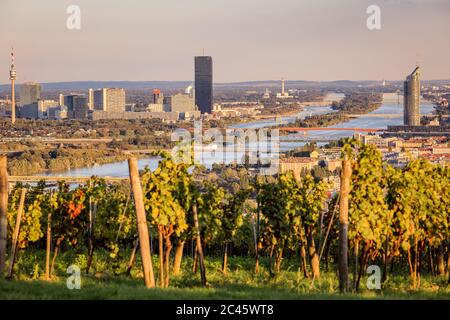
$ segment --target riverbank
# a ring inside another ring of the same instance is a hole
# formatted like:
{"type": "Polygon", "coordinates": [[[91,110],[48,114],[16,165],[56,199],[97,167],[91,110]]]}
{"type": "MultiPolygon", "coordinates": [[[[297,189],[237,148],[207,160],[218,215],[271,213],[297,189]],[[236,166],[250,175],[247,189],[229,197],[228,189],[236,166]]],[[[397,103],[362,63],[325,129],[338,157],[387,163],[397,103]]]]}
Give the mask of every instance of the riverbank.
{"type": "Polygon", "coordinates": [[[8,171],[10,175],[18,175],[16,176],[64,172],[74,168],[90,167],[91,166],[112,163],[126,160],[127,156],[123,152],[116,150],[97,148],[80,149],[76,148],[45,148],[41,149],[28,150],[21,153],[8,159],[8,171]]]}
{"type": "MultiPolygon", "coordinates": [[[[326,107],[332,105],[329,103],[324,103],[318,102],[317,105],[302,105],[294,110],[288,111],[282,112],[284,113],[271,114],[274,118],[285,117],[291,117],[295,116],[299,113],[305,110],[306,107],[312,108],[313,107],[321,108],[326,107]]],[[[269,116],[269,115],[270,114],[266,115],[269,116]]]]}
{"type": "Polygon", "coordinates": [[[331,107],[336,112],[309,116],[302,119],[298,119],[293,123],[278,125],[274,127],[285,127],[289,126],[306,128],[311,127],[328,127],[332,126],[350,121],[349,114],[358,114],[362,115],[367,114],[376,110],[382,106],[383,99],[381,94],[372,94],[354,93],[346,96],[345,98],[338,102],[333,102],[331,107]]]}

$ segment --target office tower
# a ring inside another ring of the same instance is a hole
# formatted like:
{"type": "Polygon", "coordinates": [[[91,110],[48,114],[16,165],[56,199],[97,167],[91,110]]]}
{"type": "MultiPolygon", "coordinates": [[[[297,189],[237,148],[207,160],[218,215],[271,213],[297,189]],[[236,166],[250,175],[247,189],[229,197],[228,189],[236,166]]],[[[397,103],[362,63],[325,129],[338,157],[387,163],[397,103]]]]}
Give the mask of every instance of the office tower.
{"type": "Polygon", "coordinates": [[[164,100],[164,96],[160,89],[154,89],[153,92],[153,104],[160,104],[162,105],[164,100]]]}
{"type": "Polygon", "coordinates": [[[417,66],[412,73],[407,77],[404,83],[404,125],[415,126],[420,126],[420,70],[417,66]]]}
{"type": "Polygon", "coordinates": [[[18,116],[19,118],[30,119],[37,119],[39,116],[39,107],[37,103],[31,103],[33,104],[22,105],[24,106],[19,106],[18,111],[18,116]]]}
{"type": "Polygon", "coordinates": [[[187,94],[176,94],[171,96],[164,98],[164,111],[169,112],[178,112],[182,113],[189,112],[194,112],[195,110],[195,103],[194,99],[191,95],[187,94]]]}
{"type": "Polygon", "coordinates": [[[15,107],[15,85],[16,73],[14,61],[14,52],[12,49],[11,54],[11,63],[10,70],[11,90],[11,117],[12,123],[14,126],[16,118],[15,107]]]}
{"type": "Polygon", "coordinates": [[[57,106],[48,108],[47,113],[48,120],[49,119],[56,120],[60,120],[68,118],[67,117],[67,107],[63,105],[59,105],[57,106]]]}
{"type": "Polygon", "coordinates": [[[122,88],[105,88],[99,89],[94,91],[94,110],[99,110],[109,112],[125,112],[125,90],[122,88]]]}
{"type": "Polygon", "coordinates": [[[63,94],[59,94],[59,105],[64,106],[66,105],[65,100],[65,96],[63,94]]]}
{"type": "Polygon", "coordinates": [[[60,104],[67,107],[67,117],[72,118],[83,119],[87,117],[88,109],[89,111],[88,104],[88,100],[85,95],[76,94],[67,95],[62,97],[60,96],[60,104]]]}
{"type": "Polygon", "coordinates": [[[208,56],[195,56],[195,103],[199,108],[202,114],[207,113],[211,113],[213,104],[213,72],[212,57],[208,56]]]}
{"type": "Polygon", "coordinates": [[[71,111],[73,114],[74,106],[74,97],[77,95],[73,95],[72,93],[72,95],[68,95],[64,96],[63,101],[64,102],[63,105],[66,106],[69,113],[70,115],[71,111]]]}
{"type": "Polygon", "coordinates": [[[106,89],[99,89],[94,91],[94,110],[98,110],[105,111],[106,109],[106,89]],[[105,108],[104,106],[105,104],[105,108]]]}
{"type": "Polygon", "coordinates": [[[88,92],[88,104],[89,110],[93,110],[94,108],[94,91],[93,89],[89,89],[88,92]]]}
{"type": "Polygon", "coordinates": [[[20,103],[22,106],[30,104],[37,102],[40,98],[41,92],[41,85],[36,83],[29,82],[21,85],[20,94],[20,103]]]}
{"type": "Polygon", "coordinates": [[[78,119],[86,119],[88,116],[88,112],[89,108],[88,104],[88,100],[85,96],[81,95],[75,95],[77,96],[73,96],[73,101],[72,99],[73,105],[73,118],[78,119]]]}
{"type": "Polygon", "coordinates": [[[0,100],[0,115],[1,117],[5,117],[6,116],[7,104],[7,100],[0,100]]]}
{"type": "Polygon", "coordinates": [[[48,117],[48,110],[51,108],[57,107],[58,106],[58,102],[54,100],[38,100],[38,101],[31,104],[24,105],[20,107],[19,112],[19,114],[20,118],[35,119],[47,119],[48,117]]]}
{"type": "Polygon", "coordinates": [[[54,100],[40,100],[37,102],[38,108],[38,118],[42,119],[44,118],[48,118],[48,110],[51,108],[57,107],[58,106],[58,102],[54,100]]]}

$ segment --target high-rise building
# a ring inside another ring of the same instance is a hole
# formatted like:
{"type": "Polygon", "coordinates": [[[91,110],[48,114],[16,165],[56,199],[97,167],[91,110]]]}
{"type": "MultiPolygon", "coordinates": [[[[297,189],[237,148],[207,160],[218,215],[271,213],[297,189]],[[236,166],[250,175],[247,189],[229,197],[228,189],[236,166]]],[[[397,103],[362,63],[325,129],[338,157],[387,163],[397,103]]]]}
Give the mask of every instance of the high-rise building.
{"type": "Polygon", "coordinates": [[[408,75],[404,84],[404,125],[415,126],[420,125],[420,70],[417,66],[412,73],[408,75]]]}
{"type": "Polygon", "coordinates": [[[94,91],[93,89],[89,89],[88,92],[88,104],[89,110],[93,110],[94,108],[94,91]]]}
{"type": "Polygon", "coordinates": [[[72,95],[68,95],[64,96],[63,101],[63,105],[67,106],[67,107],[69,114],[74,112],[74,97],[77,95],[73,94],[70,94],[72,95]]]}
{"type": "Polygon", "coordinates": [[[88,115],[89,106],[88,105],[88,99],[83,95],[75,95],[77,96],[73,96],[73,118],[78,119],[87,119],[88,115]]]}
{"type": "Polygon", "coordinates": [[[52,107],[48,108],[47,113],[48,120],[49,119],[58,120],[66,119],[67,117],[67,107],[63,105],[58,105],[60,106],[52,107]]]}
{"type": "Polygon", "coordinates": [[[59,98],[60,102],[60,105],[67,107],[67,116],[70,118],[83,119],[87,118],[89,109],[88,104],[88,100],[85,95],[77,94],[70,94],[72,95],[68,95],[62,96],[61,94],[59,98]]]}
{"type": "Polygon", "coordinates": [[[94,91],[93,97],[94,106],[94,110],[99,110],[109,112],[125,112],[125,90],[122,88],[105,88],[99,89],[94,91]]]}
{"type": "Polygon", "coordinates": [[[64,106],[66,106],[65,100],[65,96],[63,94],[59,94],[59,105],[64,106]]]}
{"type": "Polygon", "coordinates": [[[29,82],[21,85],[20,94],[20,103],[22,106],[30,104],[37,102],[40,98],[42,88],[40,84],[29,82]]]}
{"type": "Polygon", "coordinates": [[[211,113],[213,104],[213,70],[212,57],[208,56],[195,56],[195,103],[198,107],[202,114],[207,113],[211,113]]]}
{"type": "Polygon", "coordinates": [[[195,110],[195,103],[194,99],[191,95],[185,94],[177,94],[164,98],[164,111],[169,112],[178,112],[182,113],[189,112],[194,112],[195,110]]]}
{"type": "Polygon", "coordinates": [[[154,89],[153,92],[153,104],[161,104],[162,106],[163,102],[164,96],[160,89],[154,89]]]}
{"type": "Polygon", "coordinates": [[[38,101],[31,104],[24,105],[20,107],[19,112],[21,118],[36,119],[47,119],[48,117],[48,111],[50,108],[54,108],[58,106],[58,102],[54,100],[38,100],[38,101]]]}

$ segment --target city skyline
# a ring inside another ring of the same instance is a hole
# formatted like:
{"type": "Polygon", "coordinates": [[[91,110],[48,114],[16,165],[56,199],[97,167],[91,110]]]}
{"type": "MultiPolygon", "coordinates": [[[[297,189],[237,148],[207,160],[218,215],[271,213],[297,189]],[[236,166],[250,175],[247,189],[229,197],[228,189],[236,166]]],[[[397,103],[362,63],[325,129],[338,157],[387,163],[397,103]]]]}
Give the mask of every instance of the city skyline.
{"type": "Polygon", "coordinates": [[[9,52],[11,46],[15,48],[19,72],[17,83],[32,81],[41,83],[75,81],[193,81],[192,57],[204,53],[214,57],[216,83],[285,79],[290,80],[321,81],[350,80],[401,80],[416,62],[423,68],[422,80],[450,79],[449,43],[443,39],[443,31],[450,29],[450,2],[443,0],[385,0],[378,3],[381,9],[381,30],[368,30],[366,25],[368,1],[347,0],[338,4],[321,1],[298,2],[291,0],[272,1],[268,0],[239,2],[218,0],[211,4],[204,0],[173,4],[155,1],[151,4],[133,2],[125,7],[118,1],[76,1],[81,9],[81,30],[67,30],[66,25],[66,9],[72,2],[62,1],[56,4],[46,0],[38,2],[5,0],[0,5],[0,33],[5,45],[0,55],[0,84],[8,84],[9,52]]]}

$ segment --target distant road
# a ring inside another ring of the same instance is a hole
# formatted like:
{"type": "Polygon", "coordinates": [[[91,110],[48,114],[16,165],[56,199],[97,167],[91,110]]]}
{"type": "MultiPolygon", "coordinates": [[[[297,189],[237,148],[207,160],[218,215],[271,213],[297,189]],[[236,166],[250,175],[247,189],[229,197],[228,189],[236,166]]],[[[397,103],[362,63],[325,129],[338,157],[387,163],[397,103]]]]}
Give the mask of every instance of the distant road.
{"type": "MultiPolygon", "coordinates": [[[[4,137],[0,139],[1,142],[17,142],[30,141],[50,143],[60,144],[69,143],[75,144],[96,143],[109,143],[115,139],[109,138],[59,138],[39,137],[4,137]]],[[[117,139],[115,140],[119,141],[122,139],[117,139]]]]}
{"type": "MultiPolygon", "coordinates": [[[[84,183],[90,181],[91,177],[66,176],[59,176],[61,177],[53,176],[9,176],[7,180],[11,183],[23,182],[24,183],[35,183],[43,180],[47,182],[59,182],[63,181],[69,183],[84,183]]],[[[128,178],[108,177],[99,177],[109,182],[117,182],[128,181],[128,178]]]]}
{"type": "MultiPolygon", "coordinates": [[[[367,114],[347,114],[345,115],[351,118],[367,117],[378,118],[396,118],[403,117],[403,114],[382,114],[371,113],[367,114]]],[[[420,116],[433,116],[433,114],[424,114],[420,116]]]]}
{"type": "Polygon", "coordinates": [[[362,128],[350,127],[346,128],[334,127],[285,127],[280,127],[276,129],[278,129],[281,131],[297,131],[301,132],[314,131],[346,131],[367,132],[379,132],[384,131],[384,130],[376,128],[362,128]]]}
{"type": "Polygon", "coordinates": [[[167,149],[159,148],[161,149],[154,148],[150,148],[148,149],[136,149],[126,150],[122,150],[123,153],[128,154],[148,154],[153,153],[159,151],[163,151],[169,153],[173,150],[171,149],[167,149]]]}

